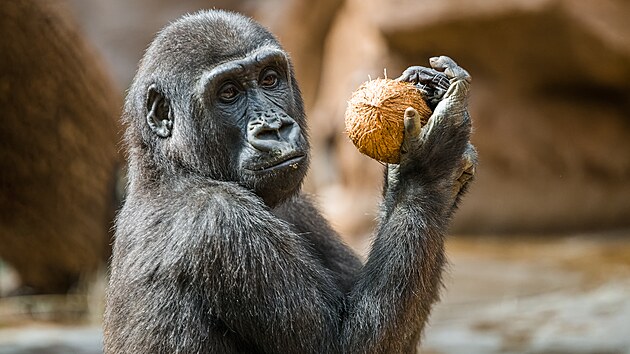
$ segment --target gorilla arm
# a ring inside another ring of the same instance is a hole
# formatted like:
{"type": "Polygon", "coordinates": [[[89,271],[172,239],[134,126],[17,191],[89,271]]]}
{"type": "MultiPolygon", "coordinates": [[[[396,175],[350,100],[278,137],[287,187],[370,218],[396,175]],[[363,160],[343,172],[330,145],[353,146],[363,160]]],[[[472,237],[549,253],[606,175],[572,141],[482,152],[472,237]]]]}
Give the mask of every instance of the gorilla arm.
{"type": "MultiPolygon", "coordinates": [[[[353,256],[347,267],[327,268],[334,273],[347,268],[350,291],[343,299],[344,308],[338,308],[341,324],[341,333],[337,336],[319,338],[319,343],[338,340],[342,343],[329,343],[326,348],[340,348],[342,352],[414,352],[423,328],[427,320],[433,303],[438,299],[443,267],[446,262],[444,252],[444,235],[457,201],[465,190],[476,164],[476,155],[470,143],[471,123],[467,108],[467,102],[470,78],[467,72],[446,56],[431,59],[431,65],[436,69],[444,72],[452,83],[426,126],[420,130],[418,115],[413,110],[406,112],[404,154],[400,165],[390,166],[382,216],[374,243],[366,264],[359,269],[353,256]]],[[[299,207],[293,209],[292,217],[300,220],[294,224],[308,225],[308,220],[321,218],[317,212],[302,212],[314,209],[305,199],[298,199],[299,207]]],[[[305,235],[316,235],[317,231],[299,230],[305,235]]],[[[321,234],[335,234],[332,230],[321,234]]],[[[333,310],[329,316],[336,316],[333,310]]]]}
{"type": "MultiPolygon", "coordinates": [[[[465,174],[463,160],[469,160],[471,123],[467,110],[467,101],[470,79],[467,73],[447,57],[433,58],[431,65],[446,74],[451,81],[451,85],[426,126],[420,130],[418,115],[411,109],[405,116],[405,154],[400,165],[389,169],[388,179],[397,181],[387,188],[383,214],[371,252],[365,265],[357,269],[356,257],[351,257],[346,269],[341,261],[335,266],[322,266],[322,261],[313,258],[318,253],[328,255],[326,247],[318,246],[322,239],[330,239],[335,236],[332,230],[318,233],[315,228],[327,224],[309,220],[322,219],[307,200],[299,199],[292,201],[298,204],[286,219],[297,224],[307,225],[296,234],[283,222],[270,218],[250,226],[264,225],[264,229],[251,230],[267,248],[265,252],[249,249],[268,260],[251,257],[271,268],[267,275],[258,274],[268,292],[275,291],[276,298],[268,303],[274,310],[276,317],[263,317],[269,324],[279,321],[286,321],[278,327],[293,329],[300,337],[264,336],[265,340],[281,339],[287,343],[265,344],[265,348],[277,346],[285,352],[414,352],[433,303],[438,299],[443,267],[446,262],[444,252],[444,236],[457,199],[465,188],[467,180],[453,193],[461,175],[465,174]],[[345,271],[349,292],[335,285],[336,272],[345,271]],[[293,291],[282,292],[289,284],[294,287],[293,291]],[[276,223],[280,229],[269,228],[276,223]],[[277,281],[283,284],[273,284],[268,281],[277,281]]],[[[250,297],[258,310],[265,304],[256,303],[256,296],[250,297]]],[[[249,271],[264,272],[261,267],[252,267],[249,271]]],[[[248,298],[247,294],[233,294],[237,298],[248,298]]],[[[233,225],[226,225],[225,231],[234,230],[233,225]]]]}
{"type": "Polygon", "coordinates": [[[338,286],[345,294],[349,291],[354,282],[362,263],[357,256],[341,239],[337,233],[330,225],[307,195],[301,194],[273,209],[275,215],[288,222],[308,243],[314,249],[314,254],[326,268],[330,270],[337,282],[338,286]]]}
{"type": "Polygon", "coordinates": [[[348,300],[349,317],[344,324],[345,350],[349,352],[414,352],[433,303],[438,299],[441,282],[442,267],[446,264],[444,249],[444,235],[457,201],[465,190],[470,178],[460,178],[469,171],[473,174],[476,161],[474,149],[470,144],[471,123],[467,108],[467,102],[470,80],[468,73],[447,57],[431,58],[431,65],[436,69],[444,72],[450,81],[450,87],[434,111],[427,125],[421,129],[418,114],[412,108],[405,111],[405,134],[400,165],[389,165],[381,222],[366,265],[362,268],[348,300]]]}
{"type": "Polygon", "coordinates": [[[247,342],[264,352],[311,353],[333,353],[341,351],[338,340],[343,302],[343,294],[337,284],[337,275],[317,258],[317,252],[313,252],[313,243],[298,233],[286,222],[278,218],[254,195],[234,185],[232,190],[221,193],[213,192],[209,206],[208,225],[205,237],[208,241],[208,254],[222,255],[209,260],[207,275],[216,279],[206,279],[205,284],[213,284],[219,288],[209,290],[214,302],[211,306],[217,311],[217,317],[247,342]],[[236,207],[249,204],[249,208],[236,207]]]}
{"type": "Polygon", "coordinates": [[[105,332],[105,345],[111,353],[201,353],[212,352],[231,353],[242,352],[333,353],[340,352],[338,338],[343,295],[336,285],[333,276],[313,255],[310,245],[285,222],[274,215],[258,196],[233,182],[181,181],[177,188],[159,195],[134,196],[128,200],[118,226],[119,234],[115,247],[126,250],[126,257],[114,257],[112,279],[105,332]],[[160,199],[172,201],[167,207],[157,201],[149,207],[146,202],[160,199]],[[144,205],[140,213],[134,204],[144,205]],[[132,235],[147,235],[141,239],[132,235]],[[125,292],[111,290],[124,288],[125,292]]]}

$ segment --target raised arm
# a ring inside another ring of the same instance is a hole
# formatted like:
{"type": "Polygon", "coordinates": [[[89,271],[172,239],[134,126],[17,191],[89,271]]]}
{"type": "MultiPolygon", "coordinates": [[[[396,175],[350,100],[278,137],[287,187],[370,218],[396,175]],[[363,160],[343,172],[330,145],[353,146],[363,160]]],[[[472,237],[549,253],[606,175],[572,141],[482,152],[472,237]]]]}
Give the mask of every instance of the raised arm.
{"type": "Polygon", "coordinates": [[[328,222],[321,214],[309,196],[301,194],[274,209],[273,213],[289,224],[308,244],[313,249],[313,254],[326,269],[330,270],[338,286],[346,294],[354,284],[358,271],[363,265],[357,256],[341,239],[336,231],[332,229],[328,222]]]}
{"type": "MultiPolygon", "coordinates": [[[[470,79],[468,73],[446,56],[430,60],[433,68],[445,74],[451,82],[427,125],[421,129],[418,115],[412,108],[405,113],[405,136],[401,165],[389,165],[382,215],[371,252],[365,265],[359,268],[355,257],[349,254],[346,247],[340,248],[336,235],[307,198],[299,197],[275,209],[274,213],[287,221],[303,240],[307,241],[305,246],[314,249],[315,262],[308,266],[317,268],[323,264],[323,272],[331,275],[339,286],[339,279],[343,279],[341,303],[333,300],[329,314],[338,316],[339,324],[329,323],[331,333],[339,330],[338,335],[318,338],[317,343],[326,343],[327,352],[332,352],[333,347],[343,353],[391,353],[414,352],[432,306],[439,297],[442,271],[446,261],[444,251],[444,236],[457,201],[465,190],[473,175],[476,162],[476,152],[470,143],[471,123],[467,108],[467,102],[470,79]]],[[[309,298],[305,293],[313,293],[307,286],[301,296],[302,305],[311,308],[316,304],[327,306],[316,298],[309,298]]]]}
{"type": "Polygon", "coordinates": [[[180,190],[166,192],[159,196],[150,195],[128,199],[119,219],[106,314],[105,341],[108,352],[121,353],[341,353],[338,339],[343,305],[343,295],[331,271],[322,265],[309,244],[290,224],[276,217],[266,205],[254,194],[235,184],[221,183],[211,187],[196,183],[185,183],[180,190]],[[159,205],[160,198],[171,201],[167,207],[159,205]]]}
{"type": "Polygon", "coordinates": [[[444,72],[450,80],[450,86],[435,110],[427,125],[421,129],[417,112],[409,108],[405,114],[405,137],[400,165],[389,165],[388,170],[388,185],[385,192],[382,215],[374,243],[367,262],[358,276],[358,281],[347,300],[349,317],[344,322],[345,351],[352,353],[389,353],[414,352],[433,303],[438,299],[443,268],[445,263],[444,238],[455,201],[469,180],[461,177],[470,168],[474,168],[475,158],[474,151],[469,148],[471,123],[467,108],[467,102],[470,80],[469,74],[447,57],[431,58],[433,68],[444,72]]]}

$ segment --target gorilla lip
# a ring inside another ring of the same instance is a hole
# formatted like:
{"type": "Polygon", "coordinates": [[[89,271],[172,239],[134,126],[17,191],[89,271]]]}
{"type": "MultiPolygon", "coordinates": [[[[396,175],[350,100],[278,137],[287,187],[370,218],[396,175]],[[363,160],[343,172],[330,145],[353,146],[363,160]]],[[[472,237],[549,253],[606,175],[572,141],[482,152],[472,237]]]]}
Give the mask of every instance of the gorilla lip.
{"type": "Polygon", "coordinates": [[[303,153],[298,155],[289,155],[280,159],[269,164],[262,165],[253,167],[248,169],[258,172],[274,170],[285,168],[290,166],[296,169],[298,164],[304,159],[305,155],[303,153]]]}

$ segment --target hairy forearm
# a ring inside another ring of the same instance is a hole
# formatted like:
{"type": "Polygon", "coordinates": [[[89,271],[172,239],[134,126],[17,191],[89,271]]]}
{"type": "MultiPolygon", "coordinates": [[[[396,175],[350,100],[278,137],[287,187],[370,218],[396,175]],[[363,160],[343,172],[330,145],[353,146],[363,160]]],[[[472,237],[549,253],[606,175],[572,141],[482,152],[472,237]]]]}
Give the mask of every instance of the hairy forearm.
{"type": "Polygon", "coordinates": [[[344,325],[344,336],[349,341],[345,344],[349,352],[407,352],[416,345],[421,331],[428,317],[432,304],[438,299],[441,281],[441,274],[445,263],[444,246],[444,236],[447,226],[446,209],[438,206],[445,204],[447,195],[443,195],[442,201],[436,199],[436,195],[426,194],[411,198],[407,201],[396,206],[387,219],[382,221],[367,262],[359,275],[359,279],[348,300],[349,315],[344,325]]]}
{"type": "Polygon", "coordinates": [[[330,270],[332,274],[335,278],[339,287],[344,293],[349,291],[355,280],[357,274],[362,265],[358,257],[341,239],[318,210],[309,196],[301,194],[274,209],[273,213],[282,219],[286,221],[295,228],[295,232],[305,239],[313,247],[316,252],[314,253],[318,258],[323,266],[330,270]]]}
{"type": "MultiPolygon", "coordinates": [[[[467,112],[467,97],[470,80],[468,73],[447,57],[431,58],[431,65],[444,71],[451,84],[443,98],[437,105],[426,126],[420,127],[420,120],[417,112],[411,108],[406,110],[404,118],[405,129],[400,165],[388,165],[384,189],[381,220],[373,246],[367,262],[361,271],[347,303],[348,315],[343,327],[347,351],[372,353],[389,352],[413,352],[434,302],[438,300],[443,268],[446,262],[444,250],[444,238],[449,221],[455,206],[455,190],[462,187],[460,175],[469,168],[463,162],[468,161],[474,168],[474,155],[468,151],[471,128],[470,118],[467,112]]],[[[419,71],[418,80],[422,82],[424,73],[419,71]]]]}

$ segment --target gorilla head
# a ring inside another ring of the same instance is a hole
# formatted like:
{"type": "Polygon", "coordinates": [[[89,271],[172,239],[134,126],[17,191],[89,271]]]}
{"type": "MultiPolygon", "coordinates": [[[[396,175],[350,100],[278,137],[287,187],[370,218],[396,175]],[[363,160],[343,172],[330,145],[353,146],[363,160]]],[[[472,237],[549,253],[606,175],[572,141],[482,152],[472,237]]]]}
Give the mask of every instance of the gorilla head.
{"type": "Polygon", "coordinates": [[[271,206],[285,200],[299,190],[301,182],[308,168],[308,155],[309,149],[303,103],[290,60],[273,35],[252,20],[228,12],[215,11],[184,18],[166,27],[157,37],[148,49],[127,97],[123,119],[128,126],[126,140],[130,153],[130,189],[150,187],[154,183],[175,184],[181,174],[238,183],[252,190],[271,206]]]}

